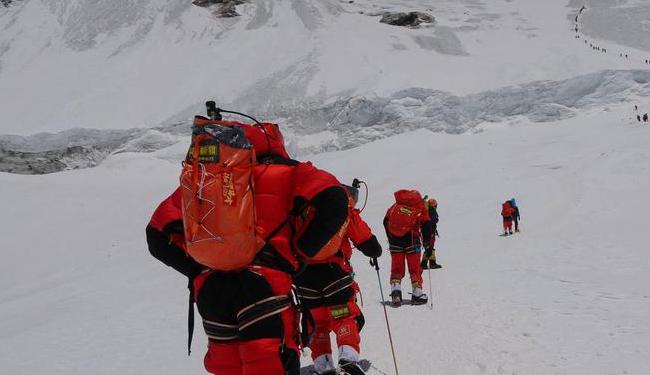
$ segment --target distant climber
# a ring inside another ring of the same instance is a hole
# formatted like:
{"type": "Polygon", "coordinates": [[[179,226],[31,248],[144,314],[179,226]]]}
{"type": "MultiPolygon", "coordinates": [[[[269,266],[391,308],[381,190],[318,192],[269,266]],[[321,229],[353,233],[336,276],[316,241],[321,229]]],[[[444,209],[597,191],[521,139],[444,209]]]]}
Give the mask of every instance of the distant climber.
{"type": "Polygon", "coordinates": [[[398,307],[402,302],[401,281],[405,273],[405,262],[408,266],[412,290],[411,304],[415,305],[426,304],[429,300],[422,288],[423,283],[420,262],[420,255],[422,247],[422,239],[430,239],[432,235],[432,227],[428,212],[424,205],[424,201],[420,193],[415,190],[399,190],[394,193],[396,202],[388,209],[383,222],[388,240],[391,254],[391,274],[390,278],[392,303],[398,307]]]}
{"type": "Polygon", "coordinates": [[[641,117],[638,113],[636,116],[638,122],[641,122],[642,120],[641,121],[641,117]]]}
{"type": "Polygon", "coordinates": [[[425,202],[425,207],[427,208],[432,225],[431,236],[429,240],[424,239],[424,248],[425,248],[422,259],[421,264],[422,269],[436,269],[443,267],[436,262],[436,250],[435,248],[436,236],[438,236],[437,225],[439,218],[437,211],[438,203],[436,199],[427,199],[425,202]]]}
{"type": "Polygon", "coordinates": [[[512,235],[513,233],[512,228],[514,209],[512,206],[510,201],[507,201],[502,204],[502,208],[501,215],[503,219],[503,227],[504,231],[503,236],[512,235]]]}
{"type": "Polygon", "coordinates": [[[643,116],[643,122],[648,122],[648,113],[645,113],[643,116]]]}
{"type": "Polygon", "coordinates": [[[515,232],[519,232],[519,226],[520,214],[518,206],[516,201],[513,197],[510,201],[510,203],[514,211],[513,212],[512,218],[514,223],[515,231],[515,232]]]}

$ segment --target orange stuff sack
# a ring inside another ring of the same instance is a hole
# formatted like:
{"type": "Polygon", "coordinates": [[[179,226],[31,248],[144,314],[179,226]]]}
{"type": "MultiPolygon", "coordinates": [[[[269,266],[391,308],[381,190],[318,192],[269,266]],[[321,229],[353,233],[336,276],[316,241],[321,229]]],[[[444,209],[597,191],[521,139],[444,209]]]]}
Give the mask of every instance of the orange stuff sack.
{"type": "Polygon", "coordinates": [[[211,120],[198,116],[194,120],[192,143],[183,164],[180,180],[182,195],[182,212],[187,252],[196,261],[212,269],[222,271],[235,271],[246,267],[252,262],[264,242],[256,233],[253,191],[253,169],[256,163],[255,151],[238,122],[211,120]]]}
{"type": "Polygon", "coordinates": [[[419,231],[420,219],[424,209],[424,202],[419,192],[414,190],[400,190],[394,193],[396,203],[392,205],[387,214],[388,220],[388,230],[391,235],[395,237],[402,237],[409,233],[419,231]]]}

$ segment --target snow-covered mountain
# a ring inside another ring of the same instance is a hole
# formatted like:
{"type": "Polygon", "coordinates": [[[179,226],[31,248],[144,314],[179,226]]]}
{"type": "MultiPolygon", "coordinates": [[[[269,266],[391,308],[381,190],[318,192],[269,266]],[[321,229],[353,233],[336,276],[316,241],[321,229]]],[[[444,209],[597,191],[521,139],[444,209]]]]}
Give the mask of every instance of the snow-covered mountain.
{"type": "MultiPolygon", "coordinates": [[[[402,374],[649,374],[650,277],[644,228],[650,221],[650,130],[634,117],[650,111],[650,50],[647,37],[650,3],[640,0],[410,0],[250,0],[234,7],[239,16],[225,17],[219,4],[204,9],[182,0],[19,0],[0,2],[0,250],[0,372],[15,374],[161,374],[202,373],[203,334],[197,323],[194,354],[188,360],[185,350],[186,283],[182,278],[153,259],[146,251],[143,228],[156,204],[174,188],[188,140],[188,121],[207,99],[281,124],[292,152],[336,173],[343,182],[358,177],[368,182],[371,192],[364,216],[385,243],[381,221],[397,188],[416,188],[439,199],[441,219],[438,252],[443,269],[432,273],[434,309],[406,307],[388,311],[402,374]],[[521,203],[523,232],[515,237],[500,238],[499,202],[514,196],[521,203]],[[429,13],[436,21],[409,28],[380,23],[385,11],[429,13]]],[[[372,362],[369,374],[393,373],[376,276],[361,255],[353,259],[364,302],[363,357],[372,362]]],[[[388,256],[380,258],[384,288],[388,287],[388,256]]]]}
{"type": "MultiPolygon", "coordinates": [[[[614,45],[607,54],[595,52],[570,32],[579,3],[546,5],[533,0],[499,1],[423,1],[257,0],[237,6],[238,17],[224,18],[215,16],[218,5],[204,9],[178,0],[64,1],[25,0],[0,9],[0,92],[1,134],[16,134],[20,136],[0,136],[0,170],[22,173],[40,173],[96,165],[109,154],[123,149],[147,132],[131,128],[157,128],[153,141],[145,141],[144,151],[171,141],[157,132],[177,134],[179,125],[201,111],[204,99],[213,97],[222,105],[284,124],[293,152],[302,154],[346,148],[419,127],[456,134],[472,129],[478,122],[499,120],[512,115],[525,115],[542,121],[570,116],[574,107],[593,103],[592,94],[596,94],[601,105],[625,98],[627,90],[643,92],[648,73],[602,73],[606,70],[646,69],[643,50],[644,22],[625,22],[627,39],[621,40],[619,26],[603,22],[603,17],[619,19],[631,11],[649,15],[648,6],[635,2],[595,2],[583,16],[584,30],[598,37],[612,35],[612,39],[632,46],[614,45]],[[384,12],[422,11],[435,17],[435,23],[409,27],[394,26],[379,22],[384,12]],[[75,128],[112,129],[107,132],[77,130],[60,134],[39,134],[75,128]]],[[[602,47],[612,42],[599,40],[602,47]]]]}
{"type": "Polygon", "coordinates": [[[31,134],[40,131],[57,131],[76,127],[97,128],[124,128],[153,126],[170,119],[186,119],[188,111],[194,113],[207,96],[244,110],[263,113],[267,107],[329,101],[356,95],[388,96],[400,90],[416,87],[445,91],[460,95],[543,79],[560,80],[603,69],[639,66],[611,58],[598,59],[583,48],[566,49],[569,9],[562,6],[547,7],[532,1],[482,3],[478,1],[414,1],[407,3],[385,1],[293,0],[259,0],[237,7],[240,17],[216,18],[207,10],[178,0],[62,1],[26,0],[0,12],[0,26],[3,30],[0,51],[0,102],[4,133],[31,134]],[[436,16],[435,25],[410,28],[391,26],[379,22],[381,11],[422,10],[436,16]]]}

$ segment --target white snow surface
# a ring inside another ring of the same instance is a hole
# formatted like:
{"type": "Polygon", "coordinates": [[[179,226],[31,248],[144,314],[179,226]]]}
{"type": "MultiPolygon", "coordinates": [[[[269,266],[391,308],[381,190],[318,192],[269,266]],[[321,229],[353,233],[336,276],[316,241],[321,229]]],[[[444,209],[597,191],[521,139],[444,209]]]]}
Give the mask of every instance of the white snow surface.
{"type": "MultiPolygon", "coordinates": [[[[397,188],[416,188],[440,201],[438,258],[445,268],[431,272],[433,311],[424,306],[388,309],[401,374],[578,374],[650,374],[650,268],[645,231],[650,219],[650,130],[635,121],[634,103],[642,114],[650,111],[650,72],[641,59],[648,54],[646,0],[586,0],[579,39],[571,30],[581,1],[379,0],[256,0],[237,8],[240,18],[217,19],[208,11],[178,0],[22,0],[0,9],[0,134],[19,134],[0,136],[0,149],[35,153],[91,145],[85,161],[66,154],[68,168],[99,166],[44,175],[0,174],[0,366],[1,374],[203,374],[202,353],[207,341],[197,320],[193,356],[186,357],[186,280],[148,255],[143,231],[156,205],[174,189],[188,141],[186,123],[207,97],[282,124],[291,152],[299,154],[336,150],[307,157],[348,183],[355,176],[368,182],[371,196],[363,215],[385,245],[381,220],[397,188]],[[382,10],[422,10],[436,16],[436,25],[411,30],[378,23],[382,10]],[[500,202],[516,197],[522,211],[522,234],[500,238],[500,202]],[[584,44],[584,38],[610,51],[597,53],[584,44]]],[[[371,374],[393,374],[376,274],[359,253],[352,259],[362,291],[367,324],[362,333],[362,357],[372,361],[371,374]]],[[[383,292],[388,289],[389,256],[380,258],[383,292]]]]}
{"type": "MultiPolygon", "coordinates": [[[[401,374],[644,374],[650,372],[650,335],[647,319],[650,308],[650,267],[644,230],[650,220],[650,150],[650,132],[636,123],[627,104],[592,110],[570,119],[538,125],[522,117],[512,122],[484,124],[482,133],[451,135],[420,130],[371,143],[358,148],[314,156],[312,161],[348,182],[355,176],[368,181],[371,196],[363,215],[385,244],[381,220],[397,188],[416,188],[438,199],[441,218],[438,257],[445,268],[432,272],[434,309],[407,306],[388,310],[401,374]],[[500,202],[515,196],[522,210],[522,232],[510,238],[500,237],[500,202]]],[[[175,146],[149,154],[127,152],[115,155],[96,168],[38,176],[0,174],[0,183],[3,262],[0,266],[0,368],[10,374],[159,374],[202,373],[202,353],[206,340],[197,322],[193,356],[185,355],[186,280],[147,254],[143,228],[157,203],[175,188],[183,147],[175,146]]],[[[353,261],[362,290],[367,327],[363,330],[363,356],[388,375],[393,373],[376,276],[364,257],[356,254],[353,261]]],[[[381,257],[383,288],[388,289],[389,256],[381,257]]]]}

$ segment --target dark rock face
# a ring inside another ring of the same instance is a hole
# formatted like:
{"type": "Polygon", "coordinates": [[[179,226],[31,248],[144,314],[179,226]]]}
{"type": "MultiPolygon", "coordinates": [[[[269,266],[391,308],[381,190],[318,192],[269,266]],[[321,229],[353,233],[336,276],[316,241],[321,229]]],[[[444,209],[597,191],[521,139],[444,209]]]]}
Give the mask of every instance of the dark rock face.
{"type": "MultiPolygon", "coordinates": [[[[146,129],[105,130],[85,129],[74,129],[56,133],[41,133],[29,136],[0,135],[0,172],[5,172],[23,174],[39,174],[52,173],[65,170],[93,167],[97,165],[109,155],[125,148],[132,141],[141,137],[148,139],[152,137],[146,135],[146,129]]],[[[138,144],[135,148],[140,148],[138,144]]]]}
{"type": "Polygon", "coordinates": [[[91,147],[79,146],[75,146],[60,150],[56,150],[38,153],[4,150],[0,149],[0,171],[5,172],[19,174],[45,174],[58,172],[69,169],[89,168],[97,166],[104,158],[110,154],[110,150],[106,149],[95,150],[91,147]],[[67,159],[74,159],[74,163],[66,163],[67,159]]]}
{"type": "Polygon", "coordinates": [[[216,6],[215,15],[222,17],[235,17],[240,15],[236,11],[236,6],[245,3],[245,0],[194,0],[193,3],[194,5],[204,7],[209,7],[216,6]]]}
{"type": "Polygon", "coordinates": [[[17,0],[0,0],[0,5],[4,7],[8,7],[17,0]]]}
{"type": "Polygon", "coordinates": [[[388,24],[397,26],[412,27],[417,27],[423,23],[431,23],[435,22],[435,18],[431,15],[423,12],[387,12],[383,14],[380,22],[388,24]]]}

